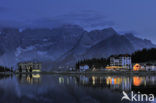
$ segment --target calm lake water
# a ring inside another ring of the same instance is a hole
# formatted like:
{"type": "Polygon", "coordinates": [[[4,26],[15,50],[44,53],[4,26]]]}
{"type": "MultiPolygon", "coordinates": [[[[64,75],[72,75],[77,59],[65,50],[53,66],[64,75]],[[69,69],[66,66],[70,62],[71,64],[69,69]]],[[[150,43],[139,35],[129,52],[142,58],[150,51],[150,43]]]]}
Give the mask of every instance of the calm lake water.
{"type": "MultiPolygon", "coordinates": [[[[42,75],[36,74],[32,75],[28,75],[24,75],[2,76],[0,78],[0,103],[121,103],[121,98],[123,95],[122,93],[123,89],[126,93],[130,93],[132,91],[138,93],[138,91],[143,94],[152,94],[156,95],[156,76],[135,76],[131,77],[127,76],[112,76],[92,75],[88,76],[80,75],[73,76],[55,75],[42,75]]],[[[122,101],[122,103],[129,102],[125,100],[126,101],[122,101]]]]}

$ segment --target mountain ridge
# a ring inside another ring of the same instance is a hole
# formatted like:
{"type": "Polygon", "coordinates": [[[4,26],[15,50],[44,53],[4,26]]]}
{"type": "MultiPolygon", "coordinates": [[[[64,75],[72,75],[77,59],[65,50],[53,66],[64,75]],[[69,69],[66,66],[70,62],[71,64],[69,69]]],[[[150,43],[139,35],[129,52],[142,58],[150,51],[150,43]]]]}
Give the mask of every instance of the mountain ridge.
{"type": "Polygon", "coordinates": [[[128,34],[122,35],[118,34],[113,28],[107,28],[100,30],[93,30],[89,32],[85,30],[81,27],[77,25],[71,25],[67,24],[69,25],[63,25],[63,26],[52,29],[45,29],[47,28],[39,29],[26,29],[20,30],[11,28],[3,29],[0,30],[0,65],[11,66],[16,66],[17,63],[23,61],[39,61],[43,62],[43,67],[48,68],[50,68],[47,70],[50,70],[55,67],[66,65],[71,66],[69,65],[74,66],[75,62],[81,59],[90,58],[108,57],[110,55],[116,53],[114,54],[123,53],[129,53],[145,48],[154,48],[156,47],[155,43],[154,45],[150,40],[143,39],[136,37],[132,34],[128,34]]]}

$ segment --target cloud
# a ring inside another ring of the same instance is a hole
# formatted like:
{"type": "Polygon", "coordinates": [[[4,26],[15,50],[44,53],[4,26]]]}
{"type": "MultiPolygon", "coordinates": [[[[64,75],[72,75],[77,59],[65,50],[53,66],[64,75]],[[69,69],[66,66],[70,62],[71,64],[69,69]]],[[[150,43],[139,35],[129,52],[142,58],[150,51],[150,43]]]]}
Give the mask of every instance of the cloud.
{"type": "Polygon", "coordinates": [[[97,12],[89,10],[85,11],[75,12],[73,14],[73,12],[62,15],[60,15],[50,18],[45,18],[39,19],[34,22],[37,22],[32,24],[37,24],[37,26],[49,27],[58,26],[64,24],[76,24],[81,26],[87,29],[89,28],[89,29],[93,28],[92,29],[99,27],[103,27],[102,28],[106,26],[112,26],[116,24],[112,21],[108,19],[108,17],[97,12]]]}

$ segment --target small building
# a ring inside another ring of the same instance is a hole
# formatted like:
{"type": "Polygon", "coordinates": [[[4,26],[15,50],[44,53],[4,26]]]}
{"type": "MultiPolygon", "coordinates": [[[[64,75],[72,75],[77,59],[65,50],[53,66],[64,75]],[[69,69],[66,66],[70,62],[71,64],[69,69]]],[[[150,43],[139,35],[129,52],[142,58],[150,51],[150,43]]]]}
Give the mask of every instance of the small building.
{"type": "Polygon", "coordinates": [[[156,65],[154,64],[146,63],[148,64],[144,63],[139,63],[141,64],[136,63],[133,67],[133,70],[136,71],[142,70],[149,71],[156,71],[156,65]]]}
{"type": "Polygon", "coordinates": [[[144,67],[137,63],[133,66],[133,71],[138,71],[142,69],[143,67],[144,69],[144,67]]]}
{"type": "Polygon", "coordinates": [[[79,67],[80,71],[85,71],[89,69],[89,66],[87,65],[82,65],[80,66],[79,67]]]}
{"type": "Polygon", "coordinates": [[[125,69],[129,69],[133,67],[132,66],[131,56],[127,54],[125,55],[120,55],[114,56],[114,55],[110,57],[110,66],[119,66],[125,69]]]}
{"type": "Polygon", "coordinates": [[[18,64],[18,72],[40,72],[41,70],[41,63],[27,62],[21,62],[19,63],[18,64]]]}
{"type": "Polygon", "coordinates": [[[154,64],[148,64],[150,63],[146,64],[145,69],[147,71],[156,71],[156,65],[154,64]]]}

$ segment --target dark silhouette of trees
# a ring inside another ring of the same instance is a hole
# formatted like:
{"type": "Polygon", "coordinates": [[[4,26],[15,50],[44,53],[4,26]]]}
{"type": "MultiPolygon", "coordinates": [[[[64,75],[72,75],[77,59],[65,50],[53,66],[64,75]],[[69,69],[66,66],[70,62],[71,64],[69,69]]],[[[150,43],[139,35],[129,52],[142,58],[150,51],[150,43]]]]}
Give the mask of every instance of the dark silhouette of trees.
{"type": "Polygon", "coordinates": [[[131,56],[132,56],[132,62],[135,63],[137,62],[138,63],[150,61],[156,61],[156,48],[151,48],[153,49],[145,49],[134,52],[131,56]]]}
{"type": "Polygon", "coordinates": [[[104,58],[96,59],[98,58],[95,58],[91,59],[85,59],[81,61],[78,61],[76,64],[76,69],[78,70],[80,66],[87,65],[90,67],[88,68],[93,68],[94,67],[98,68],[105,67],[109,64],[109,60],[104,58]]]}
{"type": "Polygon", "coordinates": [[[5,67],[1,66],[0,67],[0,72],[10,72],[10,68],[5,67]]]}
{"type": "Polygon", "coordinates": [[[33,69],[30,65],[30,72],[32,72],[32,68],[33,69]]]}
{"type": "Polygon", "coordinates": [[[10,70],[10,72],[14,72],[13,69],[13,67],[11,67],[10,70]]]}
{"type": "Polygon", "coordinates": [[[22,70],[22,67],[20,65],[19,67],[19,71],[21,74],[22,70]]]}
{"type": "Polygon", "coordinates": [[[26,73],[28,73],[28,68],[26,68],[26,73]]]}

